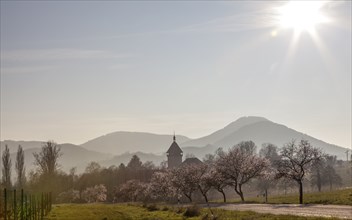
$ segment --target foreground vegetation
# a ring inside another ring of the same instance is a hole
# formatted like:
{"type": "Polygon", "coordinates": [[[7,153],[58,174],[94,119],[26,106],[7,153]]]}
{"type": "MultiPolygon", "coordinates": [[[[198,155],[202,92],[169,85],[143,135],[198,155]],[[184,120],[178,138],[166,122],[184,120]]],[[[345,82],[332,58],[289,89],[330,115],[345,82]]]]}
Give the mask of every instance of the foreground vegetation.
{"type": "MultiPolygon", "coordinates": [[[[127,220],[133,220],[137,219],[146,220],[161,220],[165,219],[172,220],[180,220],[184,219],[195,220],[201,220],[212,219],[210,211],[207,209],[202,209],[195,207],[174,207],[159,205],[148,205],[144,206],[136,204],[63,204],[61,205],[56,205],[46,219],[51,220],[127,220]]],[[[327,218],[315,217],[303,217],[287,215],[283,215],[261,214],[249,211],[230,211],[218,209],[213,209],[214,215],[219,220],[231,219],[242,220],[258,219],[273,220],[271,219],[280,220],[294,219],[301,220],[312,220],[325,219],[327,218]]],[[[337,218],[328,218],[332,220],[337,218]]]]}
{"type": "MultiPolygon", "coordinates": [[[[346,205],[352,205],[352,188],[348,188],[350,189],[346,189],[330,191],[321,192],[307,193],[304,194],[304,203],[307,204],[323,204],[346,205]]],[[[268,203],[275,204],[296,204],[298,200],[298,195],[296,194],[288,194],[290,195],[270,196],[268,198],[268,203]]],[[[253,197],[255,198],[250,198],[246,201],[249,203],[261,203],[263,202],[263,198],[253,197]]],[[[240,198],[236,200],[232,200],[229,202],[233,202],[237,203],[240,202],[240,198]]]]}

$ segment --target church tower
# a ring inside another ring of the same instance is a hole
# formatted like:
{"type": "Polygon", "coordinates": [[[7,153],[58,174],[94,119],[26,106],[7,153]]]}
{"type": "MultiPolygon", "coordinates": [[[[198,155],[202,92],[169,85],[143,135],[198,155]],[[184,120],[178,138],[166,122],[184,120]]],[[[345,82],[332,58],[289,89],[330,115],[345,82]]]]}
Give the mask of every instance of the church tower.
{"type": "Polygon", "coordinates": [[[174,133],[173,140],[173,142],[169,148],[167,152],[168,162],[168,166],[169,170],[171,168],[177,167],[182,164],[182,160],[183,152],[176,142],[176,138],[174,133]]]}

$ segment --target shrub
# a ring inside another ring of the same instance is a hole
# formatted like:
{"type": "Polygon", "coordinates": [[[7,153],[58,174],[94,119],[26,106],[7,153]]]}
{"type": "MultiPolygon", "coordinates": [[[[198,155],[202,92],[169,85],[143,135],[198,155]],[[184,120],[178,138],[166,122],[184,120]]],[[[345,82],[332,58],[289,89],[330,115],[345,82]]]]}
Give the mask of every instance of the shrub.
{"type": "Polygon", "coordinates": [[[159,210],[157,206],[154,204],[150,204],[152,205],[148,205],[147,208],[148,211],[155,211],[159,210]]]}
{"type": "Polygon", "coordinates": [[[65,192],[60,193],[56,199],[56,202],[61,203],[70,203],[79,202],[79,191],[71,189],[65,192]]]}
{"type": "Polygon", "coordinates": [[[184,212],[184,209],[181,207],[176,207],[174,210],[175,213],[180,214],[184,212]]]}
{"type": "Polygon", "coordinates": [[[195,217],[200,215],[201,214],[200,209],[199,207],[194,204],[194,205],[191,206],[186,208],[186,210],[183,215],[186,217],[195,217]]]}
{"type": "Polygon", "coordinates": [[[202,216],[201,220],[218,220],[218,217],[214,215],[209,215],[209,213],[205,214],[204,216],[202,216]]]}

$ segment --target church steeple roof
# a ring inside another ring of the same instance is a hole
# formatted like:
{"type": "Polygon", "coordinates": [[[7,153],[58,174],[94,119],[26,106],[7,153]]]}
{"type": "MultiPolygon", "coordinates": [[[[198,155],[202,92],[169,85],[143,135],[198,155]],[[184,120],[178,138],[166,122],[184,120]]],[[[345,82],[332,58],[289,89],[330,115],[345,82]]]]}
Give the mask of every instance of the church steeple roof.
{"type": "Polygon", "coordinates": [[[173,137],[173,142],[169,148],[167,152],[168,155],[179,155],[183,153],[183,152],[179,146],[176,142],[176,138],[175,133],[173,137]]]}

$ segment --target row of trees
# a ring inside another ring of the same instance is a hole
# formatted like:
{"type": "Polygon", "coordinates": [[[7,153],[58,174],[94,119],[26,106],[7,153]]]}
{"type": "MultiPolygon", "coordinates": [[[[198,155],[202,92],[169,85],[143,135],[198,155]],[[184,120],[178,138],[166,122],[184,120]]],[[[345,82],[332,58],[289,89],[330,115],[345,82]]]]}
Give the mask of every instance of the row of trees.
{"type": "MultiPolygon", "coordinates": [[[[2,171],[3,176],[2,177],[2,182],[6,189],[7,187],[8,189],[12,187],[11,177],[11,173],[12,163],[10,156],[10,152],[8,147],[6,144],[2,157],[2,162],[3,166],[2,171]]],[[[24,153],[23,148],[19,145],[16,156],[15,169],[17,176],[17,180],[15,184],[18,188],[22,188],[24,185],[26,181],[25,173],[24,160],[24,153]]]]}
{"type": "MultiPolygon", "coordinates": [[[[252,141],[242,142],[227,151],[218,150],[215,155],[208,155],[203,163],[184,165],[171,170],[161,170],[154,172],[150,182],[143,182],[132,180],[122,185],[116,192],[116,198],[132,201],[159,200],[169,201],[175,199],[179,200],[183,195],[192,203],[192,197],[195,193],[199,193],[204,197],[204,201],[208,203],[208,194],[212,189],[217,191],[222,194],[225,203],[226,200],[225,188],[231,188],[236,192],[243,202],[245,201],[243,186],[251,182],[256,181],[259,188],[264,189],[267,196],[268,189],[275,186],[277,182],[281,179],[292,181],[296,183],[299,189],[299,203],[303,204],[303,181],[307,176],[315,173],[319,170],[324,172],[324,177],[333,183],[338,183],[338,176],[332,166],[323,167],[326,161],[330,161],[333,157],[328,155],[324,155],[320,150],[314,147],[307,141],[302,140],[298,143],[293,141],[287,144],[278,153],[278,148],[271,144],[264,145],[257,155],[256,152],[256,146],[252,141]]],[[[317,185],[322,184],[322,175],[319,180],[314,181],[317,185]]]]}
{"type": "Polygon", "coordinates": [[[55,180],[55,176],[60,175],[60,171],[58,169],[58,160],[61,155],[60,148],[55,142],[49,141],[42,145],[42,150],[38,153],[33,153],[34,159],[35,159],[34,163],[38,169],[29,173],[29,181],[27,181],[25,168],[24,163],[25,160],[23,148],[19,145],[16,156],[15,166],[16,176],[16,181],[13,186],[11,180],[11,176],[12,162],[10,156],[10,152],[8,146],[6,145],[2,155],[2,186],[8,189],[10,189],[14,187],[20,189],[27,187],[33,183],[40,181],[44,183],[40,187],[40,191],[46,190],[50,190],[55,180]],[[42,186],[46,186],[43,189],[42,186]]]}
{"type": "Polygon", "coordinates": [[[32,154],[35,160],[36,169],[29,172],[26,179],[24,161],[24,153],[21,145],[18,148],[15,165],[16,171],[16,179],[15,184],[12,184],[11,179],[12,162],[10,156],[9,146],[5,146],[2,156],[2,178],[1,187],[9,189],[15,188],[19,189],[24,188],[28,191],[48,191],[52,192],[54,198],[61,200],[65,200],[65,195],[71,201],[80,202],[89,202],[94,200],[90,198],[92,193],[99,194],[97,201],[102,201],[100,194],[102,192],[106,194],[104,201],[113,201],[114,195],[115,187],[120,185],[132,179],[136,179],[143,182],[149,182],[153,172],[157,169],[152,162],[142,163],[137,156],[133,156],[127,165],[121,164],[118,167],[114,166],[107,168],[102,167],[96,162],[92,162],[87,165],[85,172],[79,175],[77,173],[76,168],[72,168],[67,174],[59,169],[59,160],[62,154],[58,145],[54,141],[49,141],[43,144],[40,152],[32,154]],[[93,192],[103,186],[105,190],[98,190],[98,193],[93,192]],[[57,197],[61,194],[62,198],[57,197]]]}
{"type": "MultiPolygon", "coordinates": [[[[85,172],[80,175],[76,174],[76,169],[72,168],[68,174],[58,169],[58,161],[61,155],[59,146],[52,142],[45,143],[39,153],[34,153],[35,162],[37,170],[29,172],[28,180],[26,182],[23,150],[19,146],[16,159],[17,187],[26,187],[30,190],[37,191],[51,191],[58,202],[91,202],[106,201],[110,202],[127,201],[179,201],[184,198],[192,202],[195,195],[202,196],[207,203],[210,192],[219,192],[226,203],[226,192],[231,188],[245,202],[244,186],[255,183],[259,189],[268,194],[268,190],[276,185],[279,180],[283,180],[296,183],[300,193],[299,203],[303,203],[303,181],[310,175],[311,183],[320,190],[322,185],[327,184],[331,185],[340,183],[341,179],[335,171],[334,166],[336,162],[336,157],[325,155],[318,149],[311,146],[309,142],[302,140],[298,143],[292,141],[279,150],[275,145],[265,143],[257,154],[256,145],[251,141],[242,142],[227,151],[219,150],[214,154],[210,154],[205,157],[202,163],[183,165],[175,169],[168,169],[164,166],[157,167],[151,162],[142,163],[137,156],[133,156],[127,165],[112,166],[108,168],[101,167],[98,163],[92,162],[87,166],[85,172]]],[[[3,185],[7,188],[11,187],[11,162],[7,145],[2,156],[3,168],[3,185]]]]}

